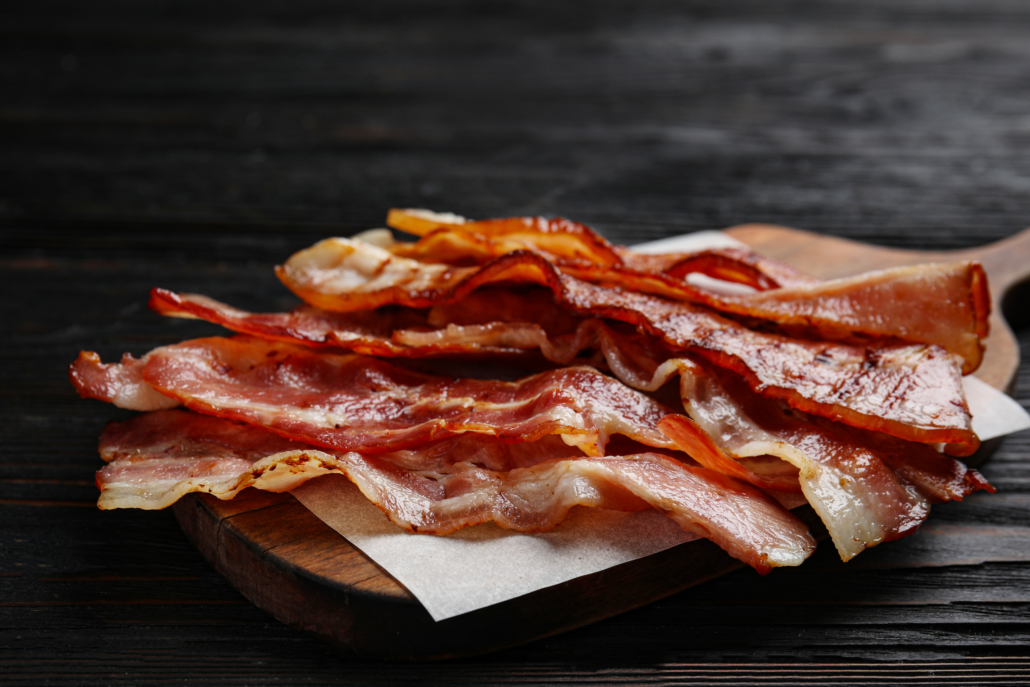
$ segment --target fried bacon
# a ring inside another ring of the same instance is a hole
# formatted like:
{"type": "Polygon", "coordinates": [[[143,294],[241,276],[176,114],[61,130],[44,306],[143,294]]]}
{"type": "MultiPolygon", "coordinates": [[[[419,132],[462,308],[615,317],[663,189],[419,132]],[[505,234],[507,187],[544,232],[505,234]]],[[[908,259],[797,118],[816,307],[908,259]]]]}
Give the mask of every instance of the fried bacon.
{"type": "Polygon", "coordinates": [[[860,342],[864,339],[893,338],[908,342],[938,345],[963,360],[963,374],[969,374],[980,365],[983,355],[982,339],[989,333],[990,302],[986,275],[980,263],[961,262],[903,267],[805,286],[776,289],[753,294],[714,296],[705,303],[722,312],[774,322],[786,331],[798,330],[805,336],[834,341],[860,342]]]}
{"type": "Polygon", "coordinates": [[[654,507],[763,573],[778,565],[798,565],[815,547],[804,525],[764,492],[801,492],[822,519],[844,561],[876,543],[912,534],[925,519],[931,504],[994,488],[979,474],[929,446],[941,442],[956,456],[977,448],[960,376],[980,364],[989,311],[986,277],[977,263],[923,265],[822,283],[744,249],[722,249],[675,255],[647,255],[610,243],[584,225],[562,219],[518,218],[469,222],[457,216],[394,210],[387,223],[423,237],[415,243],[395,242],[385,229],[365,234],[366,240],[329,239],[295,255],[276,272],[307,304],[289,313],[253,314],[202,296],[152,290],[151,307],[162,314],[214,321],[243,335],[190,341],[105,365],[95,353],[82,352],[68,373],[81,395],[152,413],[106,427],[101,439],[100,508],[161,508],[196,490],[228,499],[245,487],[285,492],[318,475],[344,474],[396,524],[413,531],[442,534],[487,521],[522,532],[555,528],[574,505],[630,511],[654,507]],[[587,367],[564,367],[510,382],[441,377],[367,357],[522,356],[536,353],[565,366],[592,350],[622,382],[587,367]],[[749,286],[756,292],[729,296],[687,281],[692,272],[749,286]],[[203,414],[166,409],[180,403],[203,414]],[[681,403],[690,418],[669,411],[681,403]]]}
{"type": "MultiPolygon", "coordinates": [[[[410,344],[406,338],[431,337],[436,330],[430,329],[429,312],[401,308],[335,313],[304,305],[288,313],[250,313],[198,294],[179,294],[154,287],[149,304],[152,309],[166,316],[205,320],[238,332],[272,340],[291,342],[313,347],[339,347],[364,355],[391,357],[421,357],[483,353],[492,356],[516,355],[532,349],[547,350],[547,334],[535,323],[518,326],[503,326],[499,323],[469,326],[448,325],[450,334],[446,341],[428,341],[424,344],[410,344]]],[[[498,311],[496,300],[491,306],[493,313],[498,311]]],[[[567,363],[572,358],[563,358],[560,362],[567,363]]]]}
{"type": "Polygon", "coordinates": [[[385,241],[382,246],[397,255],[427,262],[437,262],[455,265],[483,264],[493,258],[515,250],[528,249],[539,252],[556,264],[564,266],[589,265],[620,268],[634,272],[682,279],[689,273],[701,273],[716,279],[744,284],[760,290],[818,282],[787,265],[742,248],[707,249],[691,253],[652,255],[640,253],[626,247],[612,244],[585,225],[561,218],[523,217],[470,221],[456,215],[432,213],[428,211],[391,209],[387,217],[387,225],[423,237],[416,243],[385,241]]]}
{"type": "MultiPolygon", "coordinates": [[[[535,328],[537,342],[554,357],[569,356],[582,345],[602,348],[608,365],[623,382],[640,389],[655,391],[678,373],[683,404],[697,424],[682,416],[668,416],[658,425],[682,450],[709,468],[745,480],[769,491],[802,491],[824,521],[843,559],[847,560],[869,546],[913,533],[928,514],[930,502],[958,499],[979,488],[991,488],[980,475],[927,446],[848,429],[840,425],[800,417],[752,393],[738,378],[680,357],[661,364],[669,356],[638,335],[619,333],[593,319],[581,322],[574,338],[563,346],[550,343],[540,327],[535,328]],[[797,468],[793,471],[770,471],[768,462],[753,462],[764,456],[774,456],[797,468]],[[763,474],[755,474],[755,467],[765,468],[763,474]]],[[[450,325],[446,331],[453,335],[476,325],[450,325]]],[[[449,338],[442,348],[450,351],[462,341],[449,338]]],[[[409,349],[424,354],[432,350],[432,345],[409,349]]],[[[326,312],[328,318],[348,316],[326,312]]],[[[180,307],[192,301],[179,299],[180,307]]]]}
{"type": "MultiPolygon", "coordinates": [[[[142,377],[151,387],[195,410],[264,426],[280,435],[339,450],[377,453],[409,447],[465,432],[487,434],[505,441],[532,441],[553,433],[588,455],[603,455],[610,434],[619,433],[647,446],[672,449],[672,443],[657,430],[657,422],[670,411],[652,399],[589,367],[573,367],[550,371],[512,382],[438,377],[408,370],[371,357],[330,353],[249,337],[199,339],[153,350],[143,358],[142,377]]],[[[78,387],[81,395],[104,400],[112,385],[105,382],[99,389],[78,387]]]]}
{"type": "Polygon", "coordinates": [[[78,357],[69,367],[69,378],[82,397],[107,401],[120,408],[145,411],[165,409],[177,406],[179,402],[156,391],[142,378],[143,361],[125,353],[120,363],[104,364],[95,352],[81,351],[78,357]]]}
{"type": "Polygon", "coordinates": [[[456,268],[399,258],[368,244],[331,238],[297,254],[277,270],[283,282],[308,303],[330,311],[345,312],[390,304],[417,307],[457,303],[482,286],[510,283],[535,284],[550,288],[557,303],[570,313],[582,317],[599,317],[625,322],[679,350],[688,350],[743,376],[755,391],[783,400],[799,410],[913,441],[948,444],[953,455],[968,455],[979,446],[961,388],[961,374],[950,355],[940,347],[922,344],[863,347],[827,342],[806,341],[752,330],[701,307],[590,284],[561,272],[537,254],[526,252],[509,253],[480,268],[456,268]]]}
{"type": "MultiPolygon", "coordinates": [[[[635,455],[569,459],[559,444],[549,443],[531,466],[500,471],[467,460],[455,461],[453,453],[430,444],[418,448],[420,472],[399,467],[394,454],[364,456],[355,452],[329,452],[283,439],[260,428],[219,418],[172,410],[153,413],[108,426],[101,437],[100,452],[110,463],[98,473],[102,508],[164,508],[188,492],[205,491],[225,500],[247,486],[273,491],[288,491],[310,478],[333,473],[344,474],[395,523],[414,532],[445,534],[466,526],[492,521],[503,527],[521,531],[546,531],[558,525],[575,505],[632,511],[655,506],[686,530],[712,540],[729,553],[765,574],[773,567],[799,564],[814,550],[814,541],[803,523],[762,492],[745,483],[653,453],[635,455]],[[546,458],[556,448],[555,458],[546,458]]],[[[502,443],[479,440],[480,454],[484,444],[507,450],[502,443]]],[[[411,463],[411,455],[398,457],[411,463]]]]}
{"type": "MultiPolygon", "coordinates": [[[[561,272],[595,284],[617,285],[625,289],[704,305],[722,313],[752,319],[804,337],[861,344],[886,338],[937,345],[962,358],[965,375],[977,369],[983,356],[982,338],[987,336],[990,305],[985,272],[978,263],[931,264],[891,269],[822,283],[744,249],[728,249],[676,255],[642,255],[624,247],[611,245],[588,228],[568,221],[537,218],[513,218],[443,225],[414,243],[395,242],[385,246],[391,254],[424,262],[477,267],[510,252],[528,249],[539,253],[561,272]],[[683,279],[692,272],[756,287],[761,293],[729,295],[694,286],[683,279]]],[[[403,229],[408,217],[404,211],[391,211],[395,226],[403,229]]]]}
{"type": "Polygon", "coordinates": [[[387,225],[426,238],[415,244],[395,244],[399,251],[411,250],[409,257],[423,258],[432,254],[434,261],[457,261],[466,262],[471,258],[483,261],[514,250],[529,248],[535,249],[558,261],[580,262],[599,265],[621,265],[623,260],[615,246],[585,225],[561,218],[519,217],[471,222],[454,215],[442,215],[425,211],[391,209],[387,216],[387,225]]]}
{"type": "Polygon", "coordinates": [[[845,562],[868,547],[914,533],[928,515],[930,503],[960,499],[978,489],[994,490],[980,474],[927,446],[868,432],[862,432],[820,419],[803,417],[751,392],[740,380],[717,369],[707,370],[687,359],[674,359],[661,364],[648,387],[659,387],[675,374],[679,374],[683,404],[693,421],[678,415],[662,419],[659,428],[699,463],[769,489],[784,489],[779,480],[755,474],[739,461],[745,457],[775,456],[798,468],[800,488],[826,526],[836,547],[845,562]]]}

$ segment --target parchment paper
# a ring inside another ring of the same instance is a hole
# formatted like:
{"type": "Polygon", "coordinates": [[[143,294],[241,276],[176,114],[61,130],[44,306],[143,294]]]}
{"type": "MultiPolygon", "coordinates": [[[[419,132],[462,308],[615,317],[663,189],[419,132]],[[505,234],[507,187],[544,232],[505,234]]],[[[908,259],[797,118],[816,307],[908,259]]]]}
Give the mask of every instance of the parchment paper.
{"type": "MultiPolygon", "coordinates": [[[[526,534],[504,530],[492,524],[470,527],[446,537],[412,534],[395,526],[343,476],[331,475],[310,481],[292,492],[299,501],[408,588],[436,621],[459,615],[652,554],[697,539],[657,511],[625,513],[575,507],[560,527],[548,533],[526,534]]],[[[974,419],[973,426],[983,440],[1030,428],[1030,416],[1013,399],[971,376],[963,379],[974,419]]],[[[743,246],[729,236],[713,230],[634,247],[649,252],[679,252],[718,246],[743,246]]],[[[781,502],[790,509],[805,502],[801,495],[787,495],[781,502]]]]}

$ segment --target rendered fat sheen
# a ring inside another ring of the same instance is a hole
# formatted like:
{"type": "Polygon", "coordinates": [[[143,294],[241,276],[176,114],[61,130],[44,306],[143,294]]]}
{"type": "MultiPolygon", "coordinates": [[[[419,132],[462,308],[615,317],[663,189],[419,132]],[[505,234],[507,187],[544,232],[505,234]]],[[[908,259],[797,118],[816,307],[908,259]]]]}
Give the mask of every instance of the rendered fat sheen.
{"type": "MultiPolygon", "coordinates": [[[[334,354],[248,337],[200,339],[158,349],[133,364],[151,386],[191,408],[264,426],[282,435],[331,448],[375,453],[408,447],[466,431],[493,435],[504,441],[531,441],[550,434],[564,435],[588,455],[602,455],[610,433],[616,430],[649,447],[672,448],[674,444],[657,430],[657,422],[670,411],[662,405],[591,368],[568,368],[543,373],[514,382],[448,379],[405,370],[376,359],[334,354]]],[[[82,355],[76,365],[83,367],[74,378],[95,380],[102,376],[92,368],[101,365],[97,358],[82,355]]],[[[104,378],[93,387],[78,387],[82,395],[109,400],[113,390],[110,379],[104,378]]],[[[116,366],[107,366],[108,377],[119,379],[128,377],[116,366]]]]}
{"type": "Polygon", "coordinates": [[[743,482],[655,454],[592,458],[570,455],[562,444],[547,440],[538,448],[531,444],[507,446],[487,437],[454,437],[439,451],[434,444],[423,444],[418,450],[367,456],[352,452],[325,451],[286,440],[258,427],[184,411],[165,410],[107,426],[101,439],[100,453],[110,462],[98,475],[102,508],[165,508],[186,493],[202,491],[226,500],[248,486],[273,491],[288,491],[308,479],[331,473],[344,474],[397,525],[419,532],[442,534],[490,520],[506,528],[523,531],[546,531],[558,525],[573,505],[625,510],[657,507],[687,530],[709,538],[732,555],[763,573],[777,566],[800,564],[813,551],[815,542],[801,521],[759,490],[743,482]],[[477,458],[478,464],[459,459],[477,458]]]}
{"type": "MultiPolygon", "coordinates": [[[[868,546],[913,533],[929,512],[929,501],[960,499],[975,489],[990,488],[979,474],[925,446],[895,439],[893,449],[885,451],[887,437],[871,447],[868,433],[844,432],[842,427],[820,427],[813,422],[786,414],[772,401],[761,401],[738,382],[731,385],[737,392],[731,396],[700,364],[685,358],[675,358],[658,367],[665,354],[651,350],[638,335],[620,335],[596,320],[581,321],[574,337],[563,342],[550,342],[540,326],[533,326],[541,345],[557,362],[566,362],[578,351],[588,346],[601,347],[608,365],[622,381],[635,388],[654,391],[679,374],[682,402],[698,423],[730,457],[718,465],[710,462],[705,465],[745,478],[761,487],[788,491],[800,488],[826,525],[843,559],[847,560],[868,546]],[[799,468],[801,477],[780,474],[772,481],[741,468],[738,459],[772,454],[799,468]]],[[[448,325],[445,347],[460,345],[466,327],[448,325]]],[[[189,307],[190,297],[176,298],[183,310],[189,307]]],[[[689,454],[698,457],[697,446],[681,446],[689,454]]],[[[723,385],[733,382],[732,377],[722,373],[723,385]]],[[[562,435],[571,444],[579,437],[562,435]]],[[[473,311],[481,305],[473,297],[473,311]]],[[[502,331],[507,323],[498,323],[497,331],[502,331]]],[[[326,312],[328,318],[341,317],[326,312]]],[[[224,321],[207,314],[214,321],[224,321]]]]}
{"type": "Polygon", "coordinates": [[[252,336],[193,340],[107,365],[86,351],[71,366],[70,377],[81,395],[152,413],[109,426],[102,437],[101,508],[163,508],[193,490],[230,498],[245,486],[284,492],[319,474],[343,473],[394,522],[413,531],[441,534],[488,520],[524,532],[554,528],[574,505],[630,510],[654,507],[763,573],[778,565],[797,565],[815,546],[805,526],[760,489],[802,492],[826,525],[843,560],[875,544],[915,532],[932,504],[992,487],[975,471],[929,447],[937,441],[959,456],[976,449],[959,377],[979,365],[989,305],[983,268],[967,263],[903,268],[823,284],[746,251],[711,251],[679,256],[640,256],[571,221],[530,218],[468,222],[456,216],[392,210],[392,225],[424,236],[415,244],[400,244],[381,231],[365,242],[332,238],[297,254],[276,272],[308,304],[292,313],[254,315],[202,297],[153,290],[151,306],[167,315],[208,319],[252,336]],[[693,421],[591,368],[573,367],[539,374],[513,383],[434,377],[359,355],[325,351],[327,345],[380,356],[516,355],[535,350],[564,365],[595,348],[618,378],[633,388],[654,392],[678,375],[681,400],[693,421]],[[684,450],[702,466],[654,453],[604,456],[611,434],[623,434],[648,447],[684,450]],[[746,284],[758,292],[735,297],[687,283],[691,271],[746,284]],[[162,408],[181,403],[208,415],[162,408]]]}
{"type": "Polygon", "coordinates": [[[961,371],[950,354],[938,346],[924,344],[890,345],[868,348],[837,343],[808,341],[753,331],[702,307],[590,284],[562,272],[538,254],[524,251],[506,254],[478,268],[452,268],[441,274],[438,266],[400,258],[372,245],[332,238],[293,256],[278,272],[283,282],[308,303],[329,310],[342,312],[391,305],[422,307],[459,302],[481,286],[512,281],[548,286],[561,306],[577,316],[597,316],[626,322],[676,348],[691,351],[744,376],[755,391],[784,400],[800,410],[911,440],[949,444],[949,451],[966,456],[978,446],[961,388],[961,371]],[[337,264],[341,273],[347,272],[347,289],[330,288],[323,276],[324,253],[368,255],[360,274],[351,274],[351,258],[337,264]],[[408,276],[388,284],[381,279],[387,267],[408,276]],[[875,391],[893,389],[891,396],[876,404],[870,400],[875,391]],[[321,265],[313,278],[309,273],[308,265],[321,265]],[[362,287],[352,287],[363,276],[365,281],[362,287]],[[403,260],[403,269],[392,267],[403,260]]]}
{"type": "MultiPolygon", "coordinates": [[[[963,359],[963,370],[967,375],[979,366],[983,353],[982,338],[987,335],[990,309],[985,272],[979,264],[967,262],[907,266],[824,282],[803,277],[787,266],[740,249],[654,256],[645,256],[611,244],[585,226],[563,220],[545,220],[539,217],[443,224],[415,243],[394,242],[380,246],[391,253],[426,263],[476,261],[480,264],[515,250],[527,249],[539,252],[564,273],[594,283],[617,284],[626,289],[709,306],[717,311],[774,323],[820,339],[862,343],[872,338],[895,337],[909,342],[937,344],[963,359]],[[691,271],[746,284],[760,291],[745,295],[727,295],[696,287],[683,278],[691,271]]],[[[404,228],[409,219],[402,210],[390,213],[397,227],[404,228]]],[[[414,217],[416,231],[422,218],[414,217]]]]}

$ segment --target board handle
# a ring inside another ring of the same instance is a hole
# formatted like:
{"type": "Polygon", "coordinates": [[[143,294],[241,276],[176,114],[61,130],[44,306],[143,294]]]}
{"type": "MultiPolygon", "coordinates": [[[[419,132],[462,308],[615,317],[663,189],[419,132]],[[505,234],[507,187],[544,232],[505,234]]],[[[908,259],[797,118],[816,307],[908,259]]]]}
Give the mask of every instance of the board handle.
{"type": "Polygon", "coordinates": [[[981,262],[988,274],[992,291],[1000,298],[1015,286],[1030,279],[1030,227],[1016,234],[1003,240],[964,252],[964,256],[981,262]]]}

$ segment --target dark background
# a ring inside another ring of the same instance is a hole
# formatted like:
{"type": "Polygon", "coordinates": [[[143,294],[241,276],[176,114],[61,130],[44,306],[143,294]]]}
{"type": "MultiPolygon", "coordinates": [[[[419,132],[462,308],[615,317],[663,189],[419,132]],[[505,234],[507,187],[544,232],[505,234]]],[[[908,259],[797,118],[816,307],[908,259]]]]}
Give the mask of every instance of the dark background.
{"type": "MultiPolygon", "coordinates": [[[[171,512],[96,511],[96,438],[105,421],[130,414],[75,396],[64,369],[82,347],[112,358],[215,330],[200,324],[163,320],[144,308],[150,286],[205,293],[243,307],[274,311],[294,303],[269,268],[319,238],[381,225],[389,206],[447,209],[475,218],[530,214],[567,215],[624,244],[759,220],[901,248],[959,248],[999,239],[1030,225],[1030,4],[1018,1],[766,2],[432,3],[430,2],[8,2],[0,6],[0,272],[4,284],[0,439],[0,681],[11,683],[132,684],[211,680],[225,684],[362,682],[517,684],[814,681],[860,684],[1023,682],[1030,674],[1029,434],[1008,437],[982,470],[1000,491],[936,508],[920,535],[875,549],[844,566],[827,544],[801,568],[763,578],[744,570],[597,625],[484,657],[436,664],[389,665],[343,654],[279,623],[248,603],[215,573],[183,537],[171,512]]],[[[1030,365],[1022,365],[1016,397],[1030,405],[1030,365]]],[[[1026,301],[1013,298],[1010,317],[1025,321],[1026,301]]],[[[1030,330],[1018,331],[1026,358],[1030,330]]]]}

